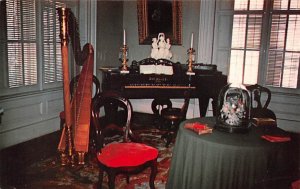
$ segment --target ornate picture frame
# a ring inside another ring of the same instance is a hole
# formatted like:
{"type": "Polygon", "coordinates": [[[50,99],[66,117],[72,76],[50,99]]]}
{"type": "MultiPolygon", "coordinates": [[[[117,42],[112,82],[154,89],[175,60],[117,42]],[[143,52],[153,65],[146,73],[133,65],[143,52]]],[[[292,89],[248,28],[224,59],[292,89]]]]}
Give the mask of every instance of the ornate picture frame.
{"type": "Polygon", "coordinates": [[[182,0],[161,0],[157,1],[145,0],[137,0],[137,8],[138,24],[139,44],[144,45],[150,45],[152,42],[152,38],[157,38],[158,33],[165,33],[166,37],[170,39],[172,45],[182,45],[182,0]]]}

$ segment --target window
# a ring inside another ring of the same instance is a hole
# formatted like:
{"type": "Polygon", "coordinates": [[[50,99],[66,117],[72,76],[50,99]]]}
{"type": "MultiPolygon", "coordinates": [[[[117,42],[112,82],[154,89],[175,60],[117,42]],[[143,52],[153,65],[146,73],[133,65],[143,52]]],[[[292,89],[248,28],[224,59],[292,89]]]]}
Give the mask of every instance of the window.
{"type": "Polygon", "coordinates": [[[31,85],[37,84],[37,73],[36,38],[36,22],[35,20],[36,16],[35,5],[35,0],[30,0],[28,1],[6,1],[6,12],[7,44],[7,52],[8,74],[8,84],[9,88],[31,85]]]}
{"type": "Polygon", "coordinates": [[[300,47],[299,43],[300,37],[300,0],[268,0],[264,1],[258,0],[235,0],[234,5],[233,21],[231,47],[230,59],[229,82],[237,81],[246,84],[253,84],[258,83],[259,75],[263,75],[262,80],[266,86],[289,88],[300,88],[299,75],[300,47]]]}
{"type": "Polygon", "coordinates": [[[47,0],[49,1],[45,1],[45,5],[42,12],[43,16],[43,44],[44,70],[43,68],[44,74],[44,82],[46,83],[50,83],[58,81],[62,81],[62,70],[61,53],[60,36],[59,38],[60,28],[59,30],[60,24],[58,18],[56,15],[56,8],[65,6],[63,4],[59,2],[54,3],[53,1],[47,0]]]}
{"type": "Polygon", "coordinates": [[[2,92],[0,95],[11,94],[27,91],[42,90],[51,84],[56,83],[54,86],[61,86],[62,77],[61,56],[59,33],[59,23],[55,8],[65,6],[62,2],[58,2],[54,0],[46,0],[42,1],[34,0],[0,0],[0,29],[0,61],[5,63],[1,65],[1,76],[0,88],[2,92]]]}

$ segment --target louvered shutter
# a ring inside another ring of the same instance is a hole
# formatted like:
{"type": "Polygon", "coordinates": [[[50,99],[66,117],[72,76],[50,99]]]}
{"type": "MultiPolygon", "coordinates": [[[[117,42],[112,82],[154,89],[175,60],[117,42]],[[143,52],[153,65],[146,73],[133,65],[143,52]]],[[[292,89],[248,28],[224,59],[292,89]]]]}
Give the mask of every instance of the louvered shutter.
{"type": "Polygon", "coordinates": [[[300,53],[300,42],[299,44],[300,36],[300,0],[291,0],[290,5],[287,1],[279,0],[275,0],[271,20],[271,30],[270,35],[268,57],[268,61],[266,79],[266,84],[271,86],[280,87],[293,88],[297,88],[299,84],[298,81],[300,53]]]}
{"type": "Polygon", "coordinates": [[[52,83],[58,81],[62,81],[62,75],[61,52],[60,46],[59,29],[59,23],[56,11],[56,8],[64,6],[62,5],[64,4],[57,2],[52,1],[50,0],[46,0],[48,1],[44,1],[45,5],[43,8],[43,21],[42,19],[43,25],[43,54],[44,70],[43,68],[44,74],[44,82],[47,83],[52,83]]]}
{"type": "Polygon", "coordinates": [[[235,13],[233,17],[232,36],[230,64],[229,77],[228,82],[233,83],[253,84],[257,83],[258,77],[259,61],[260,55],[261,41],[261,37],[263,18],[263,2],[259,1],[252,1],[236,0],[234,6],[235,13]]]}
{"type": "Polygon", "coordinates": [[[7,42],[8,64],[8,78],[9,88],[32,85],[37,84],[37,67],[36,44],[36,22],[35,1],[33,0],[19,1],[21,0],[15,0],[11,1],[6,1],[7,35],[7,42]]]}
{"type": "Polygon", "coordinates": [[[299,75],[300,45],[299,46],[300,34],[300,0],[276,0],[272,1],[242,0],[235,0],[234,7],[232,34],[231,54],[230,61],[229,82],[237,82],[247,84],[257,84],[259,68],[259,61],[262,60],[263,65],[266,61],[266,72],[262,73],[265,77],[265,84],[269,86],[289,88],[299,88],[300,85],[298,81],[299,75]],[[261,56],[262,51],[261,46],[262,42],[267,49],[267,56],[262,59],[261,56]],[[262,37],[262,29],[270,25],[268,38],[266,34],[262,37]],[[263,16],[267,16],[264,23],[263,16]],[[266,3],[267,7],[263,5],[266,3]]]}

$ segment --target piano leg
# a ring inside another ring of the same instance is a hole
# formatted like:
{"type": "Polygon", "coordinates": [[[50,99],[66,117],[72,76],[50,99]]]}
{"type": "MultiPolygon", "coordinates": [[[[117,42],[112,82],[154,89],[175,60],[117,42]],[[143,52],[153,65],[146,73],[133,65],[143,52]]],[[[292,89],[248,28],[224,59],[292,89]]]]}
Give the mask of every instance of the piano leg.
{"type": "Polygon", "coordinates": [[[160,111],[164,108],[170,108],[172,107],[172,103],[170,99],[166,98],[157,98],[153,100],[151,106],[153,112],[156,118],[155,123],[155,124],[158,129],[163,129],[162,125],[165,125],[163,124],[162,123],[163,120],[161,118],[160,111]]]}
{"type": "Polygon", "coordinates": [[[212,98],[212,102],[213,114],[215,117],[217,114],[217,108],[218,100],[218,96],[216,96],[212,98]]]}
{"type": "Polygon", "coordinates": [[[213,116],[216,116],[217,110],[218,96],[213,97],[203,96],[199,96],[198,101],[199,99],[199,107],[200,113],[200,117],[205,117],[206,115],[209,103],[209,100],[212,99],[212,104],[213,116]]]}
{"type": "Polygon", "coordinates": [[[160,114],[160,110],[164,108],[171,108],[172,106],[172,101],[171,103],[170,99],[166,98],[157,98],[153,100],[151,106],[153,113],[157,116],[161,115],[160,114]]]}
{"type": "Polygon", "coordinates": [[[199,99],[199,107],[200,113],[200,117],[205,117],[206,115],[207,110],[209,102],[209,100],[210,98],[206,96],[201,96],[203,95],[199,96],[198,101],[199,99]]]}

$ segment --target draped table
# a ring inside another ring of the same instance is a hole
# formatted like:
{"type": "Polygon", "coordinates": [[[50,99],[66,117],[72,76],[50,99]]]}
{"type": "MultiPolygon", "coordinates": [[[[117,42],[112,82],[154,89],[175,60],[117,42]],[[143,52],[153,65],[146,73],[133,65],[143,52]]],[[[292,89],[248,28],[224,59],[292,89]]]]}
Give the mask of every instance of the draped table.
{"type": "MultiPolygon", "coordinates": [[[[248,133],[228,133],[214,129],[211,134],[199,135],[191,130],[184,128],[185,123],[197,122],[207,124],[210,128],[215,126],[215,117],[204,117],[184,121],[180,124],[171,162],[168,179],[166,187],[168,189],[229,189],[247,189],[254,188],[259,183],[278,173],[286,171],[290,166],[287,159],[291,150],[289,146],[290,142],[270,142],[260,137],[269,131],[260,127],[252,127],[248,133]]],[[[283,132],[281,129],[273,127],[272,132],[277,131],[283,132]]]]}

